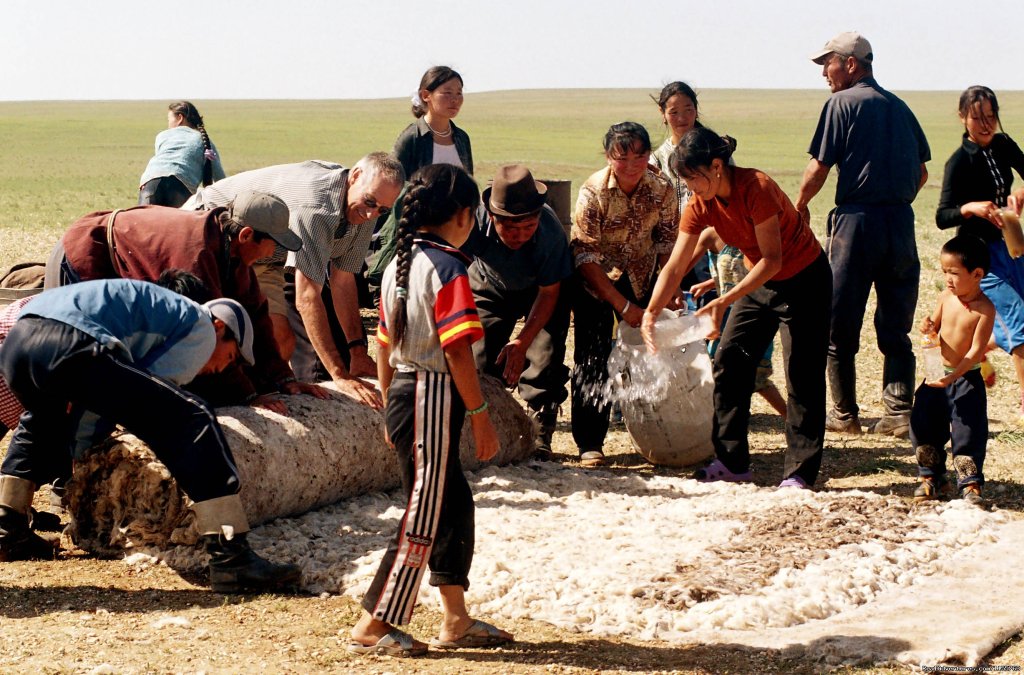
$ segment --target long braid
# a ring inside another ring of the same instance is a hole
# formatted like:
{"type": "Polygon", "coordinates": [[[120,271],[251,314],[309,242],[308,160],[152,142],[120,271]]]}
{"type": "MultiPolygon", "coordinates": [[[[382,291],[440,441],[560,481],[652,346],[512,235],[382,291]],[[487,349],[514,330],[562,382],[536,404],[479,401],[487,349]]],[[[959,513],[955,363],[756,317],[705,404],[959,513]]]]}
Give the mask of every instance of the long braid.
{"type": "Polygon", "coordinates": [[[201,122],[196,128],[200,133],[203,141],[204,149],[204,160],[202,176],[202,184],[205,188],[213,183],[213,159],[216,155],[209,137],[204,125],[201,122]]]}
{"type": "Polygon", "coordinates": [[[202,179],[202,184],[205,188],[213,183],[213,161],[217,156],[204,125],[203,119],[195,105],[189,101],[183,100],[171,103],[168,107],[171,112],[182,115],[186,125],[200,133],[203,142],[204,152],[202,179]]]}
{"type": "Polygon", "coordinates": [[[395,282],[396,286],[396,296],[394,304],[391,335],[395,345],[401,344],[407,325],[407,301],[413,244],[417,225],[421,218],[423,208],[422,201],[429,189],[421,180],[417,180],[409,188],[403,200],[402,213],[397,229],[396,270],[395,282]]]}
{"type": "Polygon", "coordinates": [[[397,239],[395,284],[396,288],[394,307],[390,320],[392,342],[397,346],[403,338],[407,324],[407,304],[414,238],[417,230],[434,228],[444,225],[461,209],[475,210],[479,204],[480,194],[476,183],[462,168],[448,164],[433,164],[422,168],[413,175],[402,205],[402,212],[396,235],[397,239]]]}

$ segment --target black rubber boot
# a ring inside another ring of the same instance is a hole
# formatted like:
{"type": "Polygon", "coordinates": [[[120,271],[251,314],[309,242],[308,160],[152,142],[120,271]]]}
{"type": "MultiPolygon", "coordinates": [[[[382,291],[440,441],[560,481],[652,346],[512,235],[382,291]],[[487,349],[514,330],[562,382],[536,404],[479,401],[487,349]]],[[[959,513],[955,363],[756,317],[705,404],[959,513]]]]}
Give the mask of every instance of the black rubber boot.
{"type": "Polygon", "coordinates": [[[552,443],[553,435],[557,422],[558,406],[548,405],[539,410],[530,410],[529,415],[535,427],[536,435],[534,443],[533,458],[540,461],[549,461],[553,458],[552,443]]]}
{"type": "Polygon", "coordinates": [[[27,515],[8,507],[0,506],[0,562],[8,562],[22,560],[53,560],[59,543],[55,540],[45,539],[31,530],[27,515]]]}
{"type": "Polygon", "coordinates": [[[207,534],[202,537],[206,551],[209,555],[210,584],[213,590],[220,593],[266,592],[278,590],[296,585],[301,577],[301,570],[297,565],[272,563],[253,552],[248,543],[245,533],[235,535],[229,540],[222,534],[207,534]]]}

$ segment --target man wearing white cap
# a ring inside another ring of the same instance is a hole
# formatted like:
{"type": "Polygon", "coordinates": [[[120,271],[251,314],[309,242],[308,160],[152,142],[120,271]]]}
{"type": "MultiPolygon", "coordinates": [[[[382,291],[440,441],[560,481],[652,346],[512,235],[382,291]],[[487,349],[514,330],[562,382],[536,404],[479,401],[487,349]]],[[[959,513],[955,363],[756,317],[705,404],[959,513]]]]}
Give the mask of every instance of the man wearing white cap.
{"type": "Polygon", "coordinates": [[[0,561],[53,558],[55,547],[30,529],[28,516],[36,486],[52,481],[66,465],[66,456],[83,434],[92,432],[79,424],[86,411],[122,426],[148,444],[193,503],[197,524],[210,557],[210,582],[215,591],[269,590],[297,582],[300,572],[294,565],[276,565],[256,555],[246,543],[247,522],[239,495],[240,481],[233,458],[213,410],[203,401],[179,388],[199,374],[222,371],[239,358],[253,364],[253,325],[241,304],[223,297],[201,305],[149,282],[117,279],[84,282],[46,291],[25,306],[0,349],[0,374],[25,408],[0,469],[0,561]]]}
{"type": "Polygon", "coordinates": [[[827,430],[861,434],[855,387],[856,371],[855,361],[867,299],[874,284],[878,304],[874,319],[879,349],[884,356],[883,379],[884,416],[870,429],[874,433],[906,437],[909,433],[909,418],[914,388],[915,360],[909,335],[917,300],[920,266],[915,243],[912,202],[927,179],[926,162],[930,160],[930,149],[918,121],[903,101],[880,86],[873,77],[873,51],[869,42],[857,32],[843,32],[831,40],[810,59],[821,66],[833,94],[825,104],[809,149],[811,159],[805,171],[795,205],[807,222],[810,218],[808,203],[821,189],[833,164],[837,169],[836,208],[829,213],[826,229],[827,249],[834,279],[828,370],[833,406],[826,421],[827,430]]]}

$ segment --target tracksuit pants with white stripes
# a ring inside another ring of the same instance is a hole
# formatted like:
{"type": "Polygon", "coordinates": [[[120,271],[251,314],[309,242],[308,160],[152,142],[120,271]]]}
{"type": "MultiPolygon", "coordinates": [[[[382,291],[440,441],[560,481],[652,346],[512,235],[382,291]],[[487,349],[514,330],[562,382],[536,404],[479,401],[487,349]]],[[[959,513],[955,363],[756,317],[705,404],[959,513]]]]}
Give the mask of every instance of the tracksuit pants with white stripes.
{"type": "Polygon", "coordinates": [[[414,373],[397,373],[388,391],[386,425],[398,459],[403,489],[408,498],[407,507],[396,536],[386,551],[362,604],[373,618],[395,625],[406,624],[410,619],[426,567],[432,571],[429,581],[431,586],[458,585],[467,588],[474,547],[474,509],[472,492],[462,470],[459,454],[459,441],[465,414],[464,404],[449,373],[418,371],[414,373]]]}
{"type": "Polygon", "coordinates": [[[112,356],[92,336],[59,321],[31,316],[19,319],[0,348],[0,372],[25,408],[0,471],[42,485],[66,474],[81,411],[93,412],[108,422],[121,425],[146,443],[162,461],[185,493],[197,502],[238,493],[240,483],[234,460],[213,410],[201,399],[163,379],[112,356]]]}

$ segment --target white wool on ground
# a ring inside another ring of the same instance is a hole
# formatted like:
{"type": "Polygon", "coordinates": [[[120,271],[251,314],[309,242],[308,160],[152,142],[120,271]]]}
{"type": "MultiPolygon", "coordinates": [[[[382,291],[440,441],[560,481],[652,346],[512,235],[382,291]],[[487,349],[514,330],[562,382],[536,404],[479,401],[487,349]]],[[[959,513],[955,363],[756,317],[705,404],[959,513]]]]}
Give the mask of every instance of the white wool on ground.
{"type": "MultiPolygon", "coordinates": [[[[775,647],[810,643],[813,634],[823,659],[838,662],[901,660],[911,662],[948,655],[971,662],[988,652],[1004,630],[1019,631],[1024,624],[1024,600],[1009,604],[1012,615],[993,617],[993,606],[971,610],[971,599],[984,595],[958,576],[971,561],[990,560],[998,570],[997,546],[1024,546],[1024,523],[956,501],[915,507],[898,498],[857,491],[780,490],[744,484],[702,484],[686,478],[613,473],[534,463],[517,467],[487,468],[470,475],[476,502],[476,550],[467,598],[472,612],[495,620],[520,618],[545,621],[569,631],[646,640],[725,642],[775,647]],[[944,628],[922,625],[917,631],[872,624],[871,617],[888,616],[887,609],[934,588],[956,599],[955,609],[971,613],[972,632],[967,644],[954,644],[965,630],[945,611],[935,618],[944,628]],[[832,625],[844,625],[841,635],[891,636],[892,641],[863,639],[837,643],[828,627],[832,625]],[[850,629],[846,616],[864,616],[850,629]],[[986,618],[999,627],[983,628],[986,618]]],[[[396,492],[364,495],[296,518],[277,520],[254,530],[249,537],[255,548],[272,559],[300,563],[306,590],[362,597],[401,518],[405,499],[396,492]]],[[[971,578],[976,585],[1004,584],[1003,593],[1023,595],[1009,562],[998,578],[983,570],[971,578]]],[[[424,582],[419,599],[425,605],[438,607],[437,593],[424,582]]]]}

